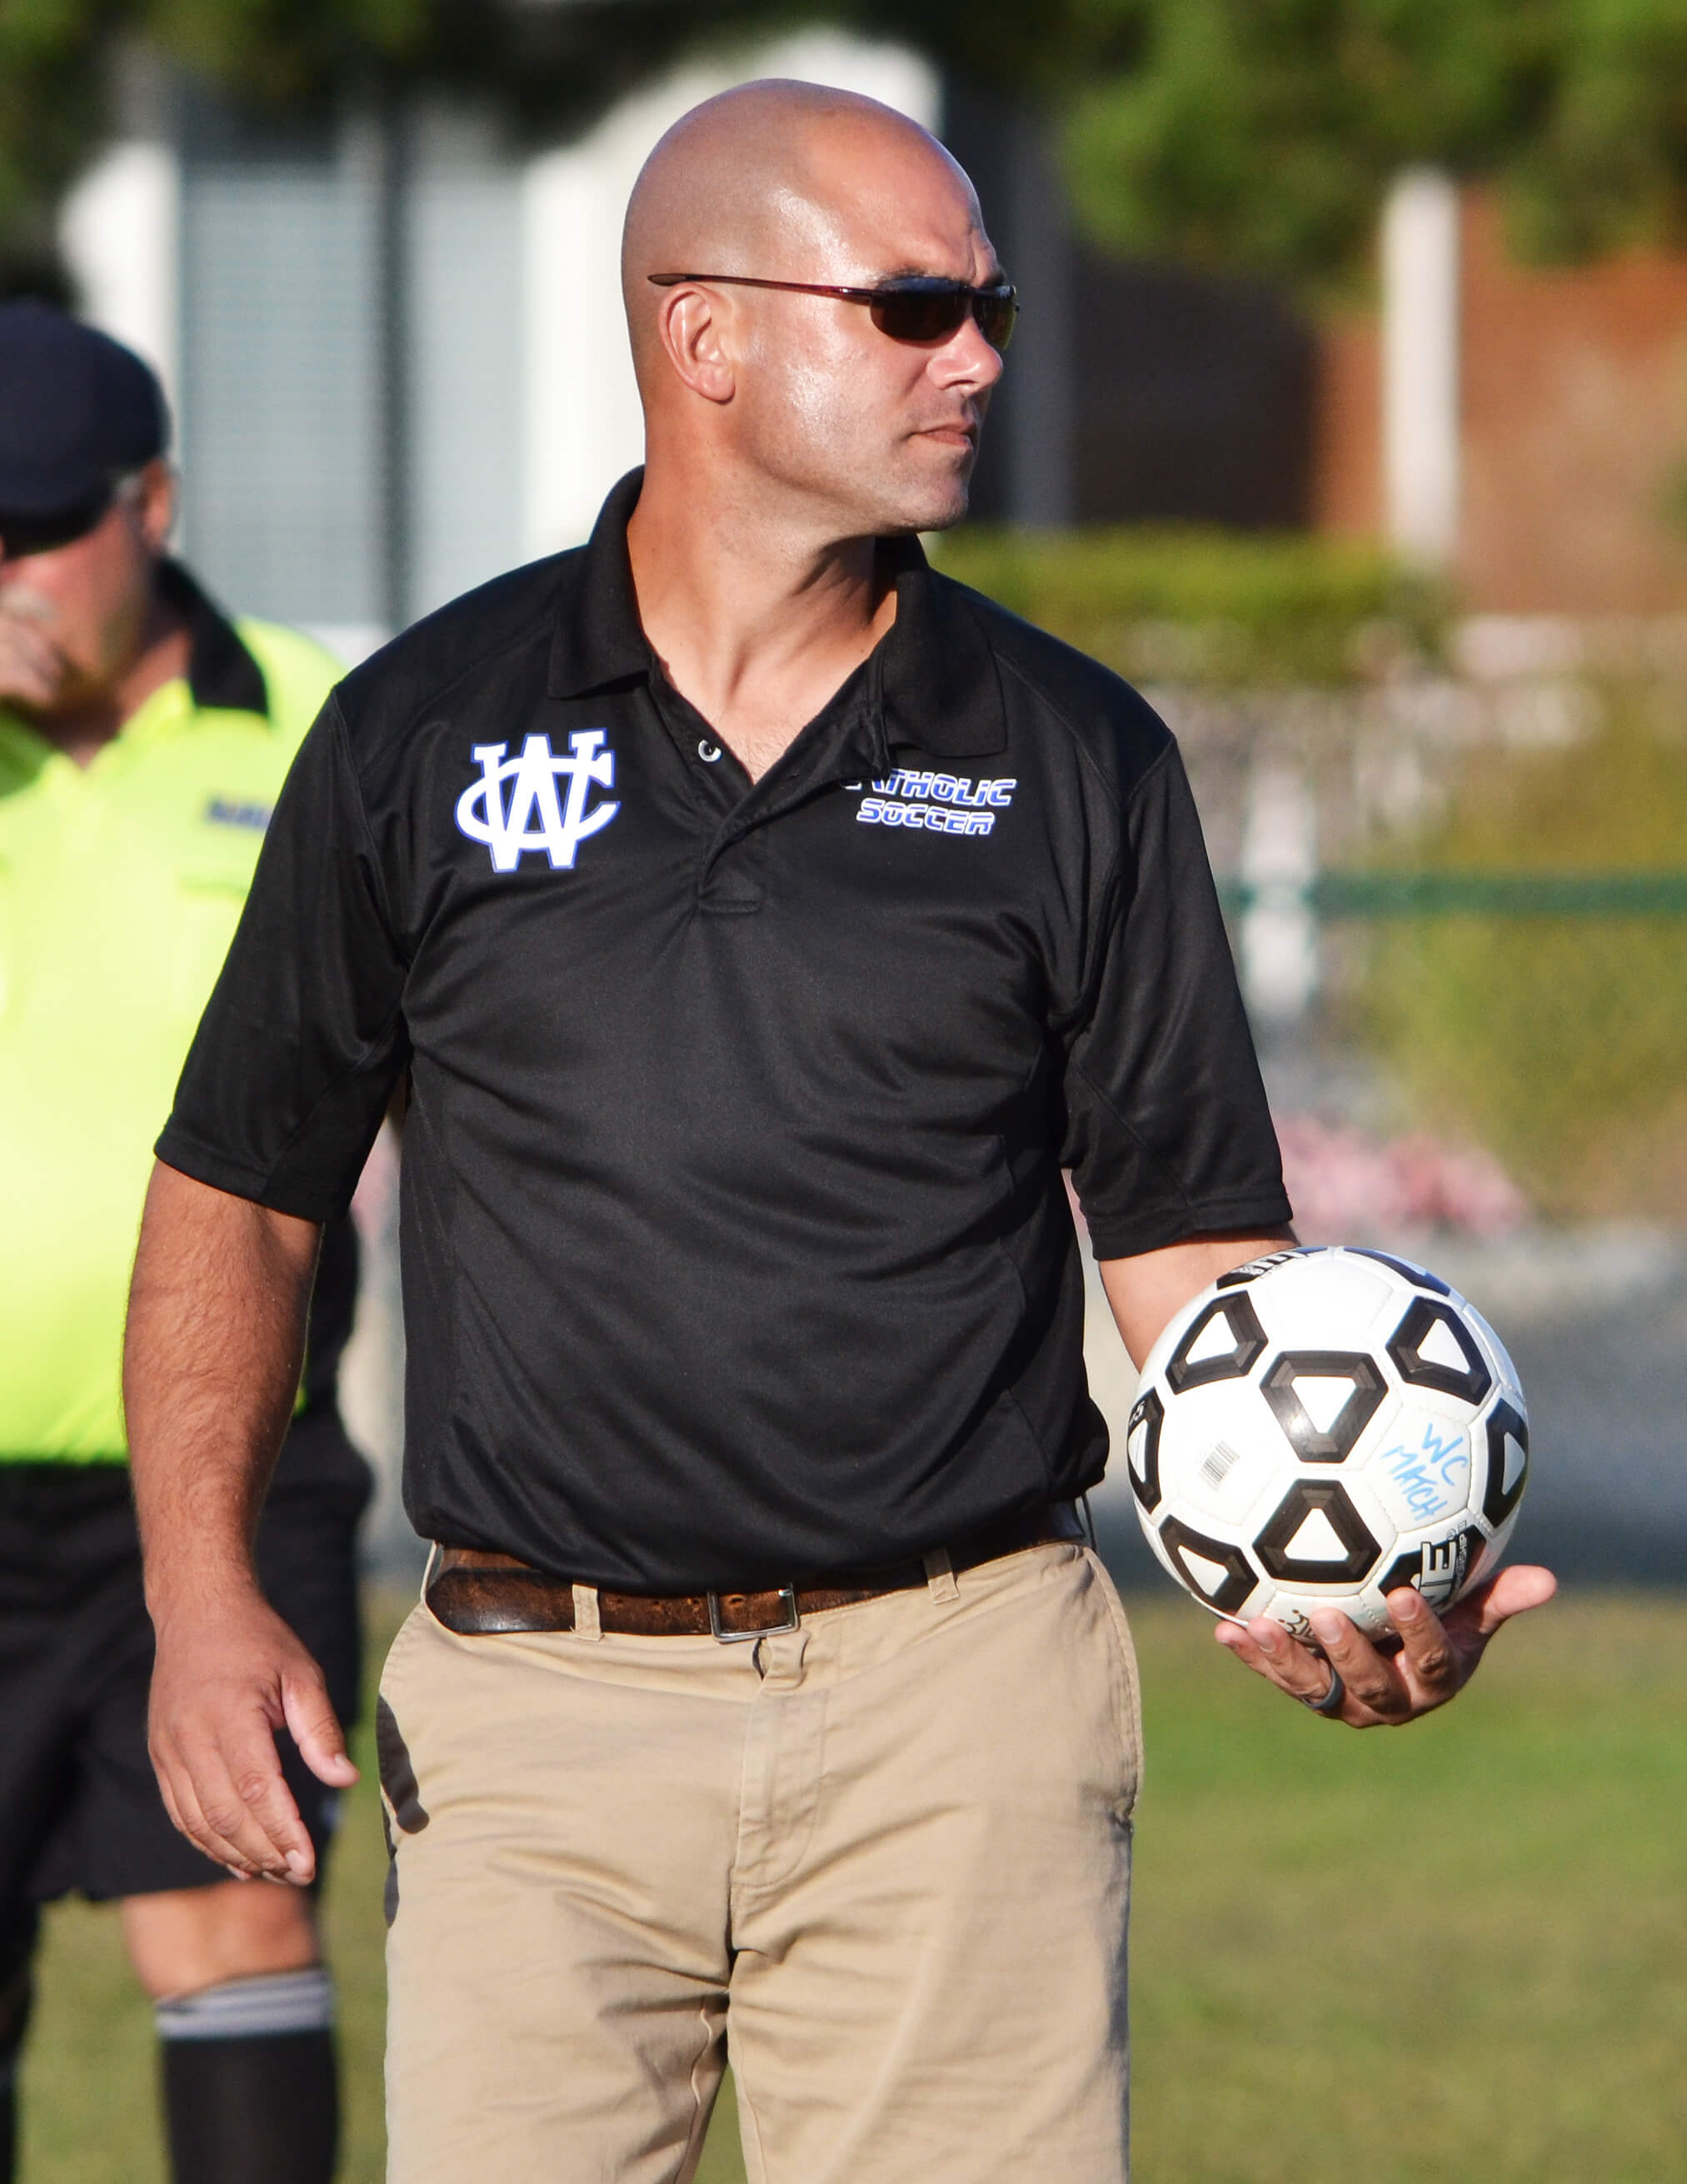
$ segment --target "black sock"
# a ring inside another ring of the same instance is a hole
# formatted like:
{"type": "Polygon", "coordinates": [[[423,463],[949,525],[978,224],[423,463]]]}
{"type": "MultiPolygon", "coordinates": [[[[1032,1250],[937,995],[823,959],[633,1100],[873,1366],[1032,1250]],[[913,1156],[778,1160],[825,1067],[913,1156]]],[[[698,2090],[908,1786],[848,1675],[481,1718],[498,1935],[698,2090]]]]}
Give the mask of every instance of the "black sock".
{"type": "Polygon", "coordinates": [[[338,2135],[338,2075],[327,1974],[316,1972],[239,1981],[159,2007],[164,2097],[174,2184],[331,2184],[338,2135]],[[316,1982],[319,2006],[313,2007],[308,1982],[316,1982]]]}
{"type": "Polygon", "coordinates": [[[32,1912],[8,1937],[0,1967],[0,2184],[13,2184],[17,2160],[16,2075],[32,1999],[31,1959],[36,1926],[35,1915],[32,1912]]]}
{"type": "Polygon", "coordinates": [[[0,2058],[0,2184],[12,2184],[15,2175],[17,2125],[16,2082],[18,2053],[15,2050],[0,2058]]]}

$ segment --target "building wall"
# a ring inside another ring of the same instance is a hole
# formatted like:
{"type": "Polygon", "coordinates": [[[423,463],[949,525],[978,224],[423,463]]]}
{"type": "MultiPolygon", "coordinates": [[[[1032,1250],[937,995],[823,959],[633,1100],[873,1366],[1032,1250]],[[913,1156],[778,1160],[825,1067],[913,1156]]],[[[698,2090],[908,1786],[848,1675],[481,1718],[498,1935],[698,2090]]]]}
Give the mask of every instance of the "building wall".
{"type": "Polygon", "coordinates": [[[1687,605],[1687,495],[1679,528],[1665,512],[1672,482],[1687,460],[1687,254],[1635,251],[1592,266],[1545,270],[1519,266],[1506,254],[1496,207],[1473,193],[1464,206],[1461,358],[1464,484],[1459,565],[1472,605],[1498,612],[1660,612],[1687,605]]]}
{"type": "Polygon", "coordinates": [[[1307,524],[1316,350],[1312,329],[1281,294],[1260,284],[1219,280],[1178,267],[1112,260],[1096,252],[1081,252],[1074,324],[1077,341],[1075,424],[1070,451],[1073,512],[1079,521],[1190,522],[1260,530],[1299,529],[1307,524]]]}
{"type": "Polygon", "coordinates": [[[1374,538],[1383,529],[1381,360],[1379,331],[1375,318],[1356,313],[1326,318],[1317,333],[1311,488],[1311,520],[1314,529],[1347,536],[1374,538]]]}
{"type": "Polygon", "coordinates": [[[942,136],[976,186],[987,231],[1020,296],[1020,316],[1006,374],[993,394],[971,500],[975,517],[1045,527],[1076,523],[1186,522],[1261,529],[1304,527],[1308,519],[1316,341],[1313,329],[1288,298],[1264,285],[1103,253],[1078,234],[1060,178],[1057,142],[1047,116],[999,88],[953,77],[946,83],[942,136]]]}
{"type": "MultiPolygon", "coordinates": [[[[1592,265],[1545,268],[1518,265],[1506,250],[1498,206],[1474,190],[1464,196],[1460,231],[1459,336],[1461,502],[1453,573],[1469,606],[1483,612],[1584,615],[1662,613],[1687,606],[1687,253],[1635,250],[1592,265]]],[[[1376,319],[1358,315],[1327,320],[1320,332],[1314,521],[1323,531],[1382,537],[1386,530],[1382,465],[1382,359],[1376,319]]]]}
{"type": "Polygon", "coordinates": [[[392,600],[383,528],[387,487],[383,326],[385,147],[372,120],[355,114],[318,126],[261,130],[209,101],[185,100],[181,128],[178,448],[184,476],[182,547],[219,591],[238,607],[298,624],[376,627],[389,620],[392,600]]]}

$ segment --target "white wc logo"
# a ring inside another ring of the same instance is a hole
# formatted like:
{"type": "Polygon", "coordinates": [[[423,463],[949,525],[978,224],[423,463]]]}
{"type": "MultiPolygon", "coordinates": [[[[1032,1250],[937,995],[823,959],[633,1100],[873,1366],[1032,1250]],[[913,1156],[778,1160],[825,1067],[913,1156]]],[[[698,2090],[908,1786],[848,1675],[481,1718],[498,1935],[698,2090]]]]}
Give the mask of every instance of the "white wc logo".
{"type": "Polygon", "coordinates": [[[482,767],[482,777],[462,794],[455,806],[455,824],[466,837],[489,845],[494,870],[515,872],[524,852],[544,851],[553,869],[573,869],[579,842],[605,827],[618,812],[618,801],[602,802],[588,811],[587,800],[591,786],[613,787],[615,761],[612,751],[602,749],[606,731],[590,730],[569,734],[570,756],[555,755],[547,734],[528,735],[518,758],[506,758],[507,744],[473,746],[472,755],[482,767]],[[567,796],[559,802],[557,778],[567,776],[567,796]]]}

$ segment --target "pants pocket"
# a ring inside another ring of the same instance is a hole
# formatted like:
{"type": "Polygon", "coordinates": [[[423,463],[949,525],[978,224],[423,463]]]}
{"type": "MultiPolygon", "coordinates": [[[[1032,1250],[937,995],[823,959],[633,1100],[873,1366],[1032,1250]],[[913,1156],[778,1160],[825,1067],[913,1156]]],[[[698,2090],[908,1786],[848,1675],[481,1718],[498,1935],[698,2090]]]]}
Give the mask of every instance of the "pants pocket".
{"type": "Polygon", "coordinates": [[[1085,1546],[1081,1551],[1099,1594],[1114,1660],[1114,1701],[1124,1765],[1124,1790],[1118,1809],[1119,1819],[1127,1821],[1139,1797],[1143,1774],[1143,1743],[1139,1676],[1132,1638],[1121,1599],[1107,1568],[1095,1552],[1085,1546]]]}

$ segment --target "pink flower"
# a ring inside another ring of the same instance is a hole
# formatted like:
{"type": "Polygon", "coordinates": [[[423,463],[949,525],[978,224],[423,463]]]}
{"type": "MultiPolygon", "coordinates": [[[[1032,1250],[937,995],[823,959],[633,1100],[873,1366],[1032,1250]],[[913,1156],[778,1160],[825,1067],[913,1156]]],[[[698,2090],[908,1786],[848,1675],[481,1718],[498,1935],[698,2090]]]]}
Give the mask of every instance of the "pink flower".
{"type": "Polygon", "coordinates": [[[1487,1236],[1505,1234],[1522,1224],[1529,1211],[1523,1195],[1493,1157],[1478,1148],[1450,1146],[1419,1132],[1383,1143],[1355,1128],[1328,1125],[1312,1115],[1281,1117],[1277,1126],[1288,1189],[1300,1235],[1307,1241],[1338,1241],[1383,1236],[1399,1230],[1437,1228],[1487,1236]]]}

